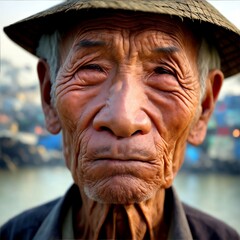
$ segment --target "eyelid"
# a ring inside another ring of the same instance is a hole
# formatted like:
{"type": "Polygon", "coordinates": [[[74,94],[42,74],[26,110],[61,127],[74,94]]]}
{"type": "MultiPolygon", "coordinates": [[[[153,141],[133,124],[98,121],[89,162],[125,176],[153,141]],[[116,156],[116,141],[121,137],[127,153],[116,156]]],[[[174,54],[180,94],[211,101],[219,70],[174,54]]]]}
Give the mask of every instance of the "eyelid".
{"type": "Polygon", "coordinates": [[[93,64],[87,64],[79,67],[79,70],[83,69],[96,70],[100,72],[104,71],[102,67],[98,64],[91,63],[93,64]]]}
{"type": "Polygon", "coordinates": [[[171,71],[164,67],[158,66],[154,68],[155,73],[157,73],[158,69],[159,71],[159,73],[168,73],[166,74],[171,73],[171,71]]]}
{"type": "Polygon", "coordinates": [[[163,66],[156,66],[154,69],[154,73],[157,74],[168,74],[174,76],[176,76],[176,74],[174,70],[175,69],[170,69],[169,67],[163,66]],[[159,71],[159,72],[157,71],[158,69],[159,71]]]}

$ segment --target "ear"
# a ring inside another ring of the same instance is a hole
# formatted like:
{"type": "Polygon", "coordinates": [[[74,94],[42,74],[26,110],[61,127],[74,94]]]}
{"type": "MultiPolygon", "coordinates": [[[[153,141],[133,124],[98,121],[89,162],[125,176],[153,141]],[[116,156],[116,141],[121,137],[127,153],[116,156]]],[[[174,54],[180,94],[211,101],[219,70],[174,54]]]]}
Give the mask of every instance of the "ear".
{"type": "Polygon", "coordinates": [[[51,89],[50,72],[48,63],[43,59],[39,59],[37,67],[38,76],[40,85],[40,89],[42,105],[43,110],[45,117],[45,121],[47,130],[51,133],[53,134],[57,134],[59,133],[61,129],[61,125],[56,111],[52,103],[51,98],[51,89]]]}
{"type": "Polygon", "coordinates": [[[204,97],[201,104],[200,111],[201,111],[198,118],[196,122],[190,131],[190,133],[188,137],[188,142],[196,146],[200,144],[204,141],[207,131],[207,129],[208,123],[215,107],[215,104],[217,100],[223,81],[224,77],[223,73],[220,70],[216,69],[209,72],[208,77],[206,81],[206,89],[204,97]]]}

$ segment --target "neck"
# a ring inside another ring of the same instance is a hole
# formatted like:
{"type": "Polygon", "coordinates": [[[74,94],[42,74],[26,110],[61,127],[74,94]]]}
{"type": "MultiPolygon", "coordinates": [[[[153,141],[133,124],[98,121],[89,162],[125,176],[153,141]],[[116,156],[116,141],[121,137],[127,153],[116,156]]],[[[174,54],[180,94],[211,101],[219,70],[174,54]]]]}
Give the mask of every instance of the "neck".
{"type": "Polygon", "coordinates": [[[165,239],[167,235],[167,229],[164,220],[164,208],[165,190],[161,189],[156,193],[154,197],[143,202],[126,205],[105,204],[99,203],[90,199],[81,191],[82,205],[78,209],[74,228],[76,238],[83,239],[145,239],[143,238],[152,239],[165,239]]]}

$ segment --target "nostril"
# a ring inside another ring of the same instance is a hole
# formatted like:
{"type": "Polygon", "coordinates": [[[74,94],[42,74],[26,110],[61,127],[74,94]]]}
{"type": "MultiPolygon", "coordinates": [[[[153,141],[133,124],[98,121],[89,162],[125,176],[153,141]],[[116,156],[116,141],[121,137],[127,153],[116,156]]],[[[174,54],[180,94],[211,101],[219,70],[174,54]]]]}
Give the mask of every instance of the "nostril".
{"type": "Polygon", "coordinates": [[[142,135],[144,133],[140,130],[135,131],[132,135],[132,136],[136,135],[140,134],[138,135],[142,135]]]}
{"type": "MultiPolygon", "coordinates": [[[[125,137],[120,135],[122,134],[118,134],[114,132],[109,128],[105,126],[101,126],[103,127],[99,127],[98,130],[99,131],[104,131],[117,136],[120,140],[122,138],[125,137]]],[[[143,133],[143,131],[139,130],[136,131],[132,134],[128,136],[135,136],[139,134],[140,135],[144,134],[143,133]]]]}
{"type": "MultiPolygon", "coordinates": [[[[122,134],[118,134],[118,133],[113,131],[109,128],[105,126],[102,126],[98,128],[98,131],[104,131],[114,135],[118,137],[120,139],[125,137],[120,135],[122,134]]],[[[138,135],[138,134],[142,135],[144,133],[140,130],[138,130],[133,133],[134,134],[129,135],[129,137],[132,136],[138,135]]]]}
{"type": "Polygon", "coordinates": [[[109,128],[105,126],[103,126],[99,128],[99,131],[105,131],[110,133],[113,134],[113,131],[109,128]]]}

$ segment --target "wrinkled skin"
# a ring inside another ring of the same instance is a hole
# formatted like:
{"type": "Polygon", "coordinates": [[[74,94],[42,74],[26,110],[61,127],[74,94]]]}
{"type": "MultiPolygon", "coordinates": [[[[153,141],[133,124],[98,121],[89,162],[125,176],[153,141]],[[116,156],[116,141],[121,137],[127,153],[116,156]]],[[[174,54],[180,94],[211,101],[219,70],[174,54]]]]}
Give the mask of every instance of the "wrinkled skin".
{"type": "MultiPolygon", "coordinates": [[[[159,217],[152,222],[162,222],[164,198],[164,189],[170,186],[183,161],[185,148],[187,141],[196,145],[202,142],[205,136],[208,121],[220,88],[223,76],[219,70],[214,70],[209,73],[206,92],[201,104],[200,99],[200,87],[197,63],[197,58],[199,43],[188,28],[181,22],[166,17],[142,15],[133,14],[129,16],[116,15],[95,20],[89,20],[69,30],[61,44],[61,66],[56,79],[55,104],[49,99],[49,71],[47,63],[42,60],[39,61],[38,69],[41,86],[43,104],[48,130],[53,133],[57,133],[62,129],[64,145],[64,154],[67,165],[71,171],[75,182],[78,185],[85,203],[91,198],[91,206],[95,201],[101,205],[122,204],[129,206],[134,203],[153,202],[158,198],[159,217]]],[[[142,213],[152,217],[156,205],[150,204],[154,208],[142,213]]],[[[98,211],[104,212],[106,208],[100,207],[98,211]]]]}

